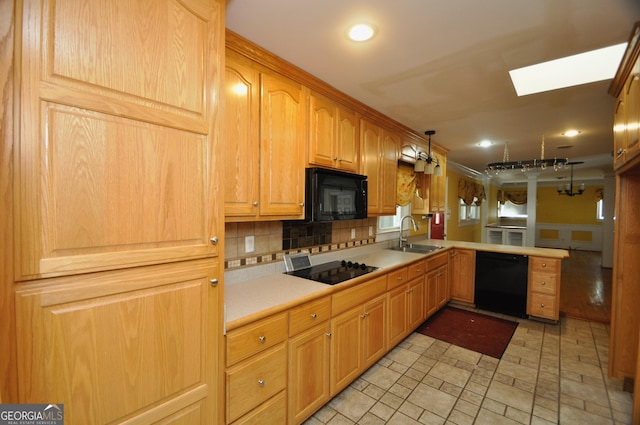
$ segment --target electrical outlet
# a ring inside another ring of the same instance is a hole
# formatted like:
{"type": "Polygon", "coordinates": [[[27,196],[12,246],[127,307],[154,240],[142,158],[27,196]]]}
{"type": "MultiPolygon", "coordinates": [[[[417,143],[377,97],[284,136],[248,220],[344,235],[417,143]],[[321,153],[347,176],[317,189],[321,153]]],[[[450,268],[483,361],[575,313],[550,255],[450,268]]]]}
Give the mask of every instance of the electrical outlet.
{"type": "Polygon", "coordinates": [[[353,228],[351,230],[351,239],[355,239],[356,237],[356,230],[357,229],[353,228]]]}
{"type": "Polygon", "coordinates": [[[373,236],[373,227],[371,226],[369,226],[368,230],[368,234],[370,237],[373,236]]]}
{"type": "Polygon", "coordinates": [[[254,236],[246,236],[245,239],[245,252],[248,253],[254,252],[255,248],[254,243],[254,236]]]}

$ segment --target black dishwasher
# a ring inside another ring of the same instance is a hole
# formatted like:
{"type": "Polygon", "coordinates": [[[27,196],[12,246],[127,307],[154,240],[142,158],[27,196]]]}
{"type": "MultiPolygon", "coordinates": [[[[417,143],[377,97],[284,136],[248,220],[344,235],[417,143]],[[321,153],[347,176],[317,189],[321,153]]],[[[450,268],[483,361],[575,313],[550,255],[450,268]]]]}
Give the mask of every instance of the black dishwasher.
{"type": "Polygon", "coordinates": [[[528,278],[528,257],[524,255],[509,254],[478,251],[476,255],[475,302],[477,308],[519,317],[526,317],[527,282],[528,278]]]}

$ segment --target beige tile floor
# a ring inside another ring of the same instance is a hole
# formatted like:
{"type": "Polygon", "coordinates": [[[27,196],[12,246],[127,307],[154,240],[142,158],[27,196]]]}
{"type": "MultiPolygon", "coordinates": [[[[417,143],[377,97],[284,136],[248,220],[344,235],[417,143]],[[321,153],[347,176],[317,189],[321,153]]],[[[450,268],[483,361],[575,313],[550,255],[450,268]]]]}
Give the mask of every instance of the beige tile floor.
{"type": "Polygon", "coordinates": [[[567,318],[562,318],[559,324],[548,324],[527,320],[521,320],[501,360],[468,350],[416,333],[412,334],[306,421],[304,425],[381,424],[456,424],[460,425],[541,424],[585,425],[631,424],[632,394],[622,391],[622,380],[607,378],[608,345],[609,329],[607,325],[567,318]]]}

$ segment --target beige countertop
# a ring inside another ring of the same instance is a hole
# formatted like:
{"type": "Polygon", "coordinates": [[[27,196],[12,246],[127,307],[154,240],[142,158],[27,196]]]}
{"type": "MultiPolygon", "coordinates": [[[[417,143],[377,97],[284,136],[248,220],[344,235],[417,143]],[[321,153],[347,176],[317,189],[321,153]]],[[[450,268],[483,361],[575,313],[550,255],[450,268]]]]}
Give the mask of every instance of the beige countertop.
{"type": "Polygon", "coordinates": [[[506,253],[557,258],[566,258],[570,255],[567,250],[557,249],[526,247],[454,241],[421,239],[410,241],[414,243],[443,246],[444,250],[438,250],[428,254],[408,253],[381,248],[361,254],[350,255],[348,259],[381,268],[371,273],[333,286],[281,273],[277,273],[225,286],[225,318],[227,331],[275,313],[286,310],[296,305],[355,285],[417,260],[438,254],[451,248],[473,249],[479,251],[506,253]]]}

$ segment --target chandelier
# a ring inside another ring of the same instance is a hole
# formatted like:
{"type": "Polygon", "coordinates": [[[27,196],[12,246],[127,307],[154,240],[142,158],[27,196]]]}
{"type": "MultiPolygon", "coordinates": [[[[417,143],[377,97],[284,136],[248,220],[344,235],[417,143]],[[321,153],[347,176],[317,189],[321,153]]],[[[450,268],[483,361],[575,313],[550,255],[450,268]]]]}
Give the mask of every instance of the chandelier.
{"type": "Polygon", "coordinates": [[[532,169],[546,170],[549,167],[556,171],[560,169],[568,163],[568,158],[562,158],[544,159],[544,136],[542,136],[541,147],[541,155],[540,159],[534,159],[514,161],[509,161],[508,142],[505,142],[502,162],[496,162],[487,164],[485,171],[488,175],[498,175],[501,171],[519,170],[524,173],[532,169]]]}
{"type": "Polygon", "coordinates": [[[421,172],[427,174],[432,174],[435,176],[442,176],[442,169],[440,165],[438,160],[431,157],[431,136],[437,132],[434,130],[428,130],[424,132],[428,137],[428,154],[424,158],[425,152],[418,152],[416,161],[414,167],[414,172],[421,172]],[[433,163],[435,162],[435,168],[433,163]]]}
{"type": "Polygon", "coordinates": [[[573,166],[578,164],[582,164],[584,162],[580,161],[578,162],[570,162],[566,164],[570,166],[571,171],[570,176],[570,183],[563,185],[558,185],[557,191],[559,195],[564,195],[571,196],[580,195],[584,192],[585,188],[584,182],[578,186],[578,191],[576,192],[573,191],[573,166]]]}

